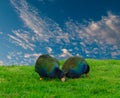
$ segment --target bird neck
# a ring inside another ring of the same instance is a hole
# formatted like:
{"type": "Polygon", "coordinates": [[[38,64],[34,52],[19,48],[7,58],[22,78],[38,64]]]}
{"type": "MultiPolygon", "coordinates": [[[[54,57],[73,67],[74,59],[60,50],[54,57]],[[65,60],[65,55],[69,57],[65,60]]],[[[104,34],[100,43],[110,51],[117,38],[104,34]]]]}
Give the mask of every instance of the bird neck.
{"type": "Polygon", "coordinates": [[[59,79],[63,78],[65,76],[63,71],[58,68],[55,69],[56,74],[59,79]]]}

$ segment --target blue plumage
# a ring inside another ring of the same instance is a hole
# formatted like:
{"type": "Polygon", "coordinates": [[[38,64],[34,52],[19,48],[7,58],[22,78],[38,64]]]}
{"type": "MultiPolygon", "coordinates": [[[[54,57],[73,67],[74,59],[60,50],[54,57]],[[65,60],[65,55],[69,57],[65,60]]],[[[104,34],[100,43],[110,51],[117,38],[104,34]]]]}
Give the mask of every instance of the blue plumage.
{"type": "Polygon", "coordinates": [[[42,79],[42,77],[57,78],[61,78],[60,79],[64,77],[64,72],[63,74],[62,70],[59,69],[60,63],[59,65],[59,61],[52,57],[48,55],[43,55],[39,56],[39,57],[36,62],[35,66],[35,70],[39,75],[42,79]]]}
{"type": "Polygon", "coordinates": [[[71,57],[67,59],[65,63],[63,65],[62,69],[66,75],[67,77],[72,78],[77,78],[81,76],[82,74],[86,74],[86,77],[88,75],[90,68],[86,61],[82,58],[77,56],[73,57],[71,57]]]}

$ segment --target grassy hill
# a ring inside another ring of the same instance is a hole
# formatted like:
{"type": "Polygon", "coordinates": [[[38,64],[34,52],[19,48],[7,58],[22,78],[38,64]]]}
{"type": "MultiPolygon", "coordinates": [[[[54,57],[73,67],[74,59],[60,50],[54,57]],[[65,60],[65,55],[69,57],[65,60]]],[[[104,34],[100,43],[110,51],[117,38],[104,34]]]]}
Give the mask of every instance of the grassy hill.
{"type": "MultiPolygon", "coordinates": [[[[34,66],[0,66],[0,98],[120,98],[120,60],[95,60],[89,59],[91,60],[87,60],[90,67],[91,68],[90,73],[88,78],[85,77],[77,79],[67,79],[66,82],[62,83],[59,79],[55,79],[51,80],[47,79],[40,81],[39,78],[38,74],[34,72],[34,66]]],[[[61,60],[61,64],[63,63],[61,60]]]]}

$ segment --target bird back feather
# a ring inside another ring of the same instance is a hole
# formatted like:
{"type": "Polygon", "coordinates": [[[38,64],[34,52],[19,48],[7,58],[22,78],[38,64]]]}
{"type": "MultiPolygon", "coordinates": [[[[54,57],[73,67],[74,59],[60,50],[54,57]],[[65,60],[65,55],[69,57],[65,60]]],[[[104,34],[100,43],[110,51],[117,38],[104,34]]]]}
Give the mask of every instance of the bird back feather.
{"type": "Polygon", "coordinates": [[[89,72],[88,67],[89,67],[86,61],[84,61],[86,60],[80,57],[76,56],[75,57],[71,57],[67,59],[65,63],[63,65],[62,69],[68,76],[73,77],[79,77],[81,74],[89,72]]]}

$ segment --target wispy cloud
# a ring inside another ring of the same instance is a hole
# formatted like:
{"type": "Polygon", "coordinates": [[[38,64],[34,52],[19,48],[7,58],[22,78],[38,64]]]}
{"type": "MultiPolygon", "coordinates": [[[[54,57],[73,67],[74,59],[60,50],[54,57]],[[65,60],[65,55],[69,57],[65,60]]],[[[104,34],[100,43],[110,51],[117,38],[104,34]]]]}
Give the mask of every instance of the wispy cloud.
{"type": "Polygon", "coordinates": [[[23,21],[25,25],[31,29],[37,36],[41,37],[44,35],[42,34],[44,27],[45,23],[44,20],[38,17],[37,11],[35,11],[35,9],[33,7],[29,6],[29,4],[24,0],[17,1],[15,0],[11,0],[11,2],[17,11],[20,17],[23,21]]]}
{"type": "Polygon", "coordinates": [[[82,50],[83,53],[84,51],[89,58],[90,53],[91,55],[92,53],[92,57],[97,54],[103,54],[108,55],[108,51],[109,53],[109,55],[113,55],[112,53],[113,51],[116,52],[114,51],[118,52],[116,50],[120,51],[120,44],[119,46],[120,38],[119,40],[120,36],[120,16],[115,15],[110,12],[108,12],[108,16],[103,16],[101,20],[96,22],[94,21],[89,22],[88,25],[85,26],[77,22],[74,22],[70,20],[71,21],[66,22],[66,27],[68,28],[66,28],[70,35],[70,40],[71,38],[73,42],[74,41],[77,45],[75,46],[78,46],[77,42],[78,40],[80,41],[80,45],[82,50]],[[116,49],[113,48],[115,45],[116,49]],[[74,40],[78,39],[77,40],[77,41],[74,40]]]}
{"type": "Polygon", "coordinates": [[[3,66],[4,65],[3,61],[0,60],[0,66],[3,66]]]}
{"type": "MultiPolygon", "coordinates": [[[[44,41],[48,39],[52,36],[51,31],[49,30],[50,28],[48,27],[52,24],[47,24],[50,23],[46,21],[48,21],[53,22],[49,19],[47,19],[47,20],[43,18],[39,15],[38,14],[38,13],[35,8],[30,6],[25,0],[20,0],[20,2],[15,0],[11,0],[11,2],[14,6],[18,13],[20,17],[23,21],[26,26],[27,27],[31,30],[33,31],[34,35],[35,38],[33,39],[40,40],[44,40],[44,41]]],[[[54,26],[57,26],[57,24],[54,24],[54,26]]]]}
{"type": "Polygon", "coordinates": [[[118,44],[120,35],[119,31],[120,29],[120,17],[116,15],[111,14],[113,13],[108,12],[108,16],[104,17],[106,16],[102,17],[102,19],[100,21],[96,22],[93,21],[89,22],[89,25],[83,26],[81,24],[69,21],[70,22],[66,22],[66,24],[68,32],[70,31],[72,37],[73,36],[74,38],[78,37],[79,39],[83,39],[88,41],[90,42],[94,42],[96,41],[99,45],[101,41],[106,43],[107,44],[118,44]],[[77,35],[79,36],[76,36],[77,35]]]}
{"type": "Polygon", "coordinates": [[[23,21],[26,27],[27,27],[32,31],[32,35],[31,33],[32,36],[33,34],[32,39],[35,39],[32,41],[46,42],[51,41],[48,39],[53,39],[57,40],[58,44],[61,40],[67,40],[68,42],[68,37],[67,39],[68,34],[66,34],[63,36],[62,32],[64,31],[60,28],[59,24],[56,23],[52,20],[48,18],[44,18],[40,15],[38,15],[38,13],[36,9],[32,7],[24,0],[20,0],[19,2],[15,0],[11,0],[12,5],[13,5],[20,17],[23,21]]]}
{"type": "MultiPolygon", "coordinates": [[[[12,5],[13,5],[17,12],[21,20],[22,20],[24,24],[27,29],[29,28],[29,31],[25,31],[27,30],[23,28],[20,30],[12,30],[13,34],[11,35],[7,35],[13,40],[12,42],[20,46],[24,49],[28,49],[32,50],[44,48],[50,54],[55,53],[55,46],[56,44],[58,49],[59,47],[59,57],[66,57],[66,55],[82,55],[83,52],[87,57],[94,57],[97,55],[106,57],[106,55],[110,55],[115,57],[119,55],[120,47],[119,43],[120,41],[120,16],[112,14],[111,12],[108,12],[108,16],[102,16],[100,21],[88,21],[88,25],[85,25],[80,23],[73,20],[72,19],[65,22],[63,28],[60,27],[58,23],[54,22],[55,21],[51,19],[48,17],[44,18],[46,17],[41,16],[41,12],[38,12],[38,10],[32,6],[28,4],[28,2],[24,0],[17,1],[15,0],[11,0],[12,5]],[[108,52],[109,49],[109,54],[108,52]]],[[[27,54],[22,56],[26,58],[29,57],[33,57],[34,53],[32,54],[31,54],[27,54]]],[[[38,0],[42,2],[45,0],[38,0]]]]}
{"type": "Polygon", "coordinates": [[[37,59],[41,54],[39,53],[24,53],[21,51],[12,51],[14,52],[9,52],[7,56],[7,60],[8,59],[6,63],[6,65],[14,65],[12,64],[17,65],[28,65],[33,64],[31,65],[35,64],[35,63],[37,59]]]}
{"type": "Polygon", "coordinates": [[[23,30],[13,30],[12,32],[13,32],[13,34],[12,35],[8,34],[9,37],[12,39],[11,41],[16,44],[22,47],[25,49],[29,48],[29,49],[34,50],[34,48],[35,47],[34,44],[32,44],[31,39],[30,39],[29,32],[28,31],[23,31],[23,30]],[[13,34],[15,34],[13,35],[13,34]]]}
{"type": "Polygon", "coordinates": [[[62,53],[58,56],[61,58],[67,58],[73,55],[68,51],[68,50],[64,48],[65,49],[61,49],[62,53]]]}
{"type": "Polygon", "coordinates": [[[0,32],[0,34],[3,34],[3,32],[0,32]]]}
{"type": "Polygon", "coordinates": [[[24,57],[26,58],[35,57],[37,58],[42,54],[38,53],[40,54],[34,53],[32,54],[24,54],[24,57]]]}
{"type": "Polygon", "coordinates": [[[46,47],[47,52],[50,54],[51,54],[53,50],[52,49],[51,47],[46,47]]]}

